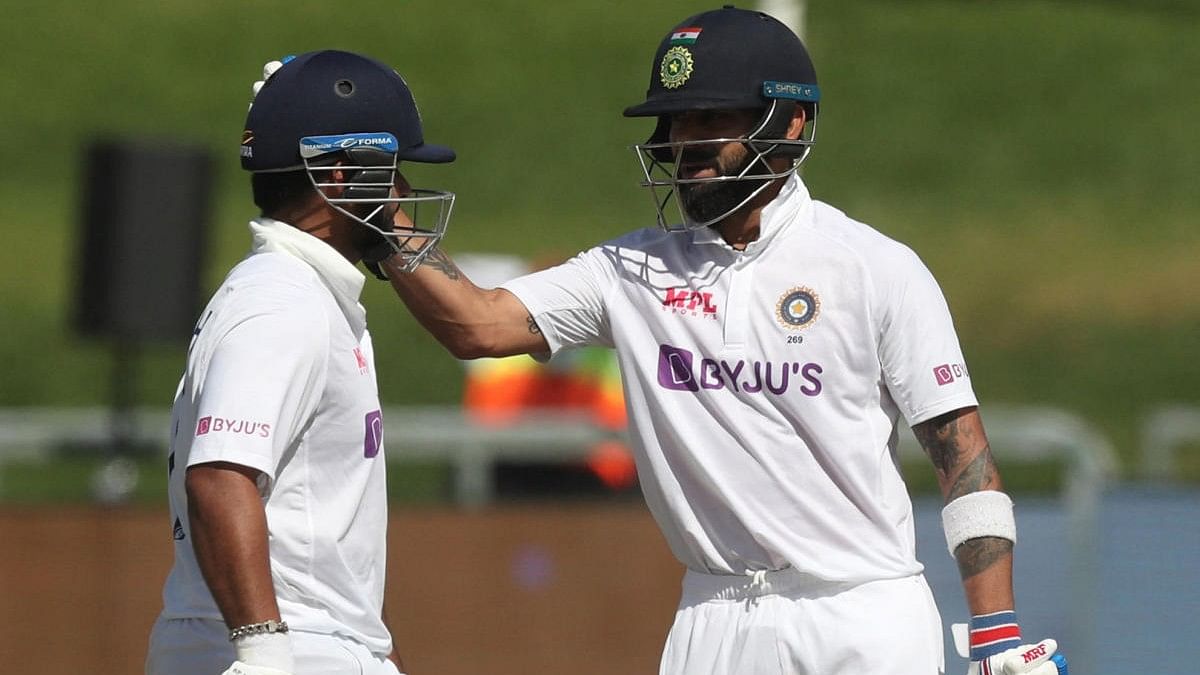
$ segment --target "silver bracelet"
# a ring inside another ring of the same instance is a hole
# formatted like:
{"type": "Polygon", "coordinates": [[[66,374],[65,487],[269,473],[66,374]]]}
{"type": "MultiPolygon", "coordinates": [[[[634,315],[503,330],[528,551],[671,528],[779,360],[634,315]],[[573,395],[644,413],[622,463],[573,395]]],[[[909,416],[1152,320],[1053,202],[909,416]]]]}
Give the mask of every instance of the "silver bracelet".
{"type": "Polygon", "coordinates": [[[259,634],[280,633],[287,633],[289,629],[286,621],[267,620],[267,621],[244,625],[233,629],[229,631],[229,640],[232,642],[247,636],[259,634]]]}

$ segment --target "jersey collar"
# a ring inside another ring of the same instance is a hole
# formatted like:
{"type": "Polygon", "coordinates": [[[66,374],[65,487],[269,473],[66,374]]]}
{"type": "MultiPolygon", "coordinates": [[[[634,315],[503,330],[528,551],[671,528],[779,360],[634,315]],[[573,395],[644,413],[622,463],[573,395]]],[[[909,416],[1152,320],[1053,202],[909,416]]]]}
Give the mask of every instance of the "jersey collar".
{"type": "MultiPolygon", "coordinates": [[[[805,185],[797,173],[793,173],[785,182],[778,195],[764,207],[761,214],[759,238],[749,243],[741,254],[747,256],[755,256],[765,248],[769,242],[796,220],[796,216],[811,204],[811,197],[805,185]]],[[[692,232],[692,244],[714,244],[733,250],[713,227],[704,227],[692,232]]]]}
{"type": "Polygon", "coordinates": [[[331,246],[319,239],[297,229],[286,223],[261,216],[251,221],[249,226],[253,236],[252,253],[283,252],[298,258],[314,269],[318,276],[334,297],[356,336],[361,336],[366,326],[365,310],[358,301],[366,278],[359,270],[331,246]]]}

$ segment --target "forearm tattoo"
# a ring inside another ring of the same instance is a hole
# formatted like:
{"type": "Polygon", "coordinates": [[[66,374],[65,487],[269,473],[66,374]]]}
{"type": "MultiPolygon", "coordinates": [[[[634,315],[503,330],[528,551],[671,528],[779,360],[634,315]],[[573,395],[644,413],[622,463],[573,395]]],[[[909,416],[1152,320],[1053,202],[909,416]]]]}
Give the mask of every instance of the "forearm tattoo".
{"type": "MultiPolygon", "coordinates": [[[[962,422],[967,416],[954,411],[913,427],[914,434],[931,459],[943,483],[944,498],[946,503],[964,495],[981,490],[998,489],[999,476],[990,448],[973,417],[971,423],[962,422]]],[[[991,567],[999,560],[1011,555],[1013,542],[999,537],[983,537],[966,541],[956,549],[955,556],[962,578],[970,578],[991,567]]]]}
{"type": "Polygon", "coordinates": [[[528,314],[527,319],[528,329],[531,334],[539,334],[541,333],[540,329],[535,320],[532,314],[528,314]]]}
{"type": "Polygon", "coordinates": [[[960,435],[958,418],[950,415],[941,416],[920,424],[913,428],[914,434],[931,459],[936,468],[944,473],[948,473],[951,468],[957,464],[960,451],[960,435]]]}
{"type": "Polygon", "coordinates": [[[965,580],[978,574],[989,568],[999,560],[1011,554],[1013,549],[1013,542],[1006,539],[995,537],[984,537],[967,540],[954,551],[961,578],[965,580]]]}
{"type": "Polygon", "coordinates": [[[461,278],[461,273],[454,263],[440,248],[436,248],[429,253],[427,257],[422,260],[421,266],[427,266],[439,271],[452,280],[457,280],[461,278]]]}
{"type": "Polygon", "coordinates": [[[989,446],[985,446],[961,471],[951,485],[945,497],[947,503],[956,498],[972,492],[987,489],[996,482],[997,471],[989,446]]]}
{"type": "Polygon", "coordinates": [[[938,472],[946,479],[954,478],[944,495],[946,503],[958,497],[978,490],[987,489],[997,481],[997,471],[990,448],[985,439],[979,437],[971,425],[960,424],[960,418],[955,412],[932,419],[913,428],[914,434],[931,459],[938,472]],[[982,450],[975,449],[982,444],[982,450]]]}

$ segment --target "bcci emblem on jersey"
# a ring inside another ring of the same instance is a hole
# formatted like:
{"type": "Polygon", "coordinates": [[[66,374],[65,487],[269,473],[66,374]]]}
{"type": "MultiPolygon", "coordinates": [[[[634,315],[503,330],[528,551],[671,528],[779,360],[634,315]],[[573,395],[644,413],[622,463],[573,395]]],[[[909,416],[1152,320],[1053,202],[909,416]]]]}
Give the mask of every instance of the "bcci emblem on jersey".
{"type": "Polygon", "coordinates": [[[776,312],[777,318],[783,327],[793,330],[803,329],[810,325],[818,318],[820,311],[820,300],[816,293],[811,289],[804,287],[797,287],[789,290],[782,295],[777,305],[776,312]]]}

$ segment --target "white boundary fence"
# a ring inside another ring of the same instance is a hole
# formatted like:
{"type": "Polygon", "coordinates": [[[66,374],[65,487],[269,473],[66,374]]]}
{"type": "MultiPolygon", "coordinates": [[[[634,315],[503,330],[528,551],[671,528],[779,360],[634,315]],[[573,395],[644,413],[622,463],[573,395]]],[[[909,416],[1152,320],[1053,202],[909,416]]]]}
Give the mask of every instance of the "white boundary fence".
{"type": "MultiPolygon", "coordinates": [[[[622,435],[593,425],[586,417],[560,414],[528,415],[506,425],[477,424],[457,406],[439,407],[395,407],[384,410],[385,440],[395,461],[407,458],[447,461],[455,470],[455,501],[468,506],[490,503],[494,495],[490,468],[499,460],[566,461],[584,458],[596,443],[618,438],[622,435]]],[[[983,411],[990,442],[1000,457],[1031,461],[1061,460],[1068,466],[1063,493],[1067,511],[1081,518],[1096,502],[1106,481],[1118,473],[1114,448],[1104,436],[1080,417],[1054,408],[988,405],[983,411]]],[[[8,460],[47,460],[56,448],[71,445],[100,445],[111,435],[115,421],[106,408],[33,408],[29,409],[0,409],[0,467],[8,460]]],[[[1146,452],[1148,474],[1158,477],[1169,476],[1172,453],[1179,443],[1200,437],[1200,409],[1170,408],[1152,415],[1148,424],[1146,452]]],[[[166,447],[170,413],[164,409],[138,408],[124,421],[129,439],[141,445],[166,447]]],[[[901,433],[900,456],[909,459],[923,454],[910,432],[901,433]]]]}
{"type": "Polygon", "coordinates": [[[1140,438],[1141,452],[1141,477],[1154,481],[1169,482],[1175,479],[1178,451],[1185,446],[1200,443],[1200,406],[1188,405],[1174,405],[1161,408],[1151,413],[1143,424],[1140,438]]]}
{"type": "MultiPolygon", "coordinates": [[[[509,425],[485,425],[475,422],[457,406],[439,407],[395,407],[384,410],[384,438],[391,460],[422,459],[446,461],[454,470],[454,500],[462,506],[478,506],[491,502],[494,496],[491,466],[505,459],[565,461],[584,458],[596,443],[621,437],[617,433],[593,425],[586,417],[558,414],[525,416],[509,425]]],[[[11,460],[48,461],[58,447],[91,445],[99,447],[112,437],[115,424],[124,424],[124,437],[138,446],[163,447],[164,462],[170,421],[169,411],[157,408],[139,408],[131,411],[128,419],[119,420],[106,408],[35,408],[31,409],[0,409],[0,498],[4,495],[3,464],[11,460]]]]}

